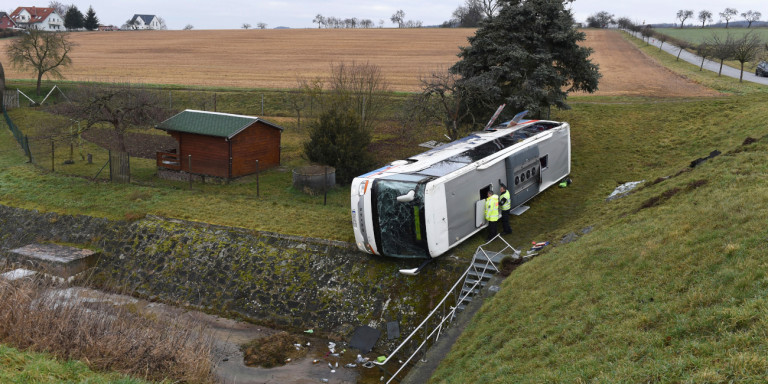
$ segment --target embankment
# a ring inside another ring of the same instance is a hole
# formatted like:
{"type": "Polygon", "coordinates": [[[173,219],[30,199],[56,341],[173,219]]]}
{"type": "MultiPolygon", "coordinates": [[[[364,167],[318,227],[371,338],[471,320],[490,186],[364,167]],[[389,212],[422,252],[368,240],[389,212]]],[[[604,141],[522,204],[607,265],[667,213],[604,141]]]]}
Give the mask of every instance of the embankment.
{"type": "Polygon", "coordinates": [[[347,243],[289,236],[150,216],[133,222],[114,221],[86,216],[74,216],[25,210],[0,205],[0,250],[4,251],[32,243],[56,243],[85,246],[102,251],[92,280],[96,285],[122,288],[138,296],[230,317],[240,317],[252,321],[299,329],[313,329],[347,336],[357,325],[367,325],[380,329],[386,338],[385,321],[399,321],[404,332],[416,325],[463,271],[467,262],[444,257],[419,276],[407,277],[396,272],[400,268],[413,268],[418,262],[368,256],[347,243]]]}

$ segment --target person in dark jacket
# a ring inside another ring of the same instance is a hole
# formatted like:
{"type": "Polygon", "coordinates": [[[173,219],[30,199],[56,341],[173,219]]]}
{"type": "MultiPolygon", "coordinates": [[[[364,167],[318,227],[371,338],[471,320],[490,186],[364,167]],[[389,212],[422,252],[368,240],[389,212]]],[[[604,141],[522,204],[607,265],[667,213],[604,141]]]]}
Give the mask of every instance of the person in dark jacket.
{"type": "Polygon", "coordinates": [[[500,186],[499,204],[501,213],[501,220],[504,234],[511,234],[512,232],[509,222],[509,219],[511,207],[511,199],[509,191],[507,189],[505,184],[501,183],[500,186]]]}

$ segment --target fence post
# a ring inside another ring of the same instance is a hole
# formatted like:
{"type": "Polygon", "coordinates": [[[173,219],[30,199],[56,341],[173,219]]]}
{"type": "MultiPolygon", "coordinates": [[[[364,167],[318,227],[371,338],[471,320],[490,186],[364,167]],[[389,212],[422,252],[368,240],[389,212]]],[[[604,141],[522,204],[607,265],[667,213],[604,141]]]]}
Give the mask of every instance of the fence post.
{"type": "Polygon", "coordinates": [[[54,141],[52,137],[51,140],[51,171],[54,172],[55,154],[55,150],[54,141]]]}
{"type": "Polygon", "coordinates": [[[261,197],[260,196],[260,192],[259,175],[259,160],[256,160],[256,174],[257,198],[261,197]]]}
{"type": "Polygon", "coordinates": [[[264,114],[264,96],[262,93],[261,98],[261,116],[265,115],[264,114]]]}
{"type": "Polygon", "coordinates": [[[217,110],[217,94],[215,93],[213,93],[213,111],[216,112],[217,110]]]}
{"type": "Polygon", "coordinates": [[[191,162],[191,154],[189,154],[188,157],[188,166],[189,184],[189,188],[191,191],[192,187],[192,181],[191,162]]]}
{"type": "Polygon", "coordinates": [[[327,201],[327,188],[328,190],[327,184],[328,168],[326,165],[324,168],[324,206],[326,205],[327,201]]]}
{"type": "Polygon", "coordinates": [[[108,150],[108,160],[110,175],[110,182],[113,182],[112,162],[111,150],[108,150]]]}

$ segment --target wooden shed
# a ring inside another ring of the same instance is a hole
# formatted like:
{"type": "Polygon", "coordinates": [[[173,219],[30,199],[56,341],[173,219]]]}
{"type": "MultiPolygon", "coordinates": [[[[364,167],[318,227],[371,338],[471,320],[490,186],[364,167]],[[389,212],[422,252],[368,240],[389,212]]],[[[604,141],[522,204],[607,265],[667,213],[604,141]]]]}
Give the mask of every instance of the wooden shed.
{"type": "Polygon", "coordinates": [[[163,169],[224,178],[234,178],[251,174],[257,172],[257,159],[260,171],[280,164],[280,147],[282,128],[257,117],[195,110],[184,110],[154,127],[169,133],[178,143],[177,149],[166,152],[157,152],[157,167],[163,169]]]}

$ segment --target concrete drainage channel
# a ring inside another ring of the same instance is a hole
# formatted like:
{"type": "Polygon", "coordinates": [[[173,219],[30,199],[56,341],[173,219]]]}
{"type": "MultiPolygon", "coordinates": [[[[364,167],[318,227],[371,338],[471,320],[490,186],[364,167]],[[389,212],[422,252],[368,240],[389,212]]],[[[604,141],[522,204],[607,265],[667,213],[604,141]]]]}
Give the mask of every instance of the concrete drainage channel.
{"type": "MultiPolygon", "coordinates": [[[[0,206],[0,254],[33,269],[40,262],[19,259],[18,250],[30,250],[67,244],[76,253],[92,249],[91,259],[77,262],[94,269],[89,274],[92,285],[124,287],[136,297],[226,317],[243,319],[253,324],[270,324],[299,333],[313,328],[316,337],[330,337],[343,344],[359,326],[369,326],[387,334],[387,323],[398,322],[402,335],[410,332],[429,311],[430,301],[446,292],[466,268],[468,261],[445,257],[430,265],[421,275],[413,277],[401,276],[396,270],[414,267],[418,262],[373,257],[360,253],[350,244],[339,242],[279,235],[238,228],[217,226],[149,216],[135,222],[115,221],[85,216],[62,215],[0,206]]],[[[381,337],[369,356],[373,358],[389,352],[401,340],[381,337]]],[[[13,278],[29,272],[16,271],[6,276],[13,278]]]]}

